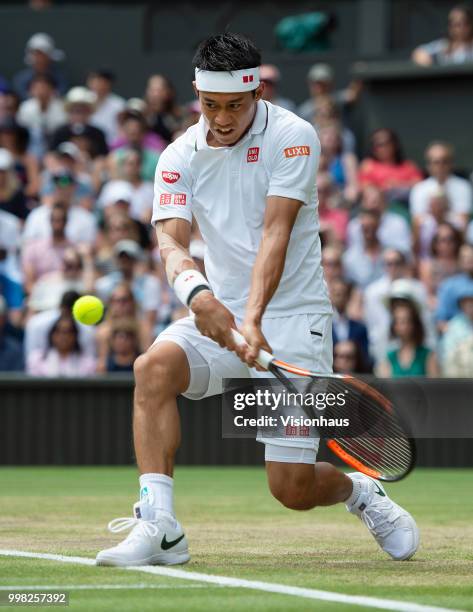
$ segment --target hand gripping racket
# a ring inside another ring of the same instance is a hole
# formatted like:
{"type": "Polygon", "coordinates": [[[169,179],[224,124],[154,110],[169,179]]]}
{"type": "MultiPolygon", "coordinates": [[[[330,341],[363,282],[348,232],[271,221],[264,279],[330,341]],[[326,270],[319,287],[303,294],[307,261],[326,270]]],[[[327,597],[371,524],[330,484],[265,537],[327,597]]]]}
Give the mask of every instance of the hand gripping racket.
{"type": "MultiPolygon", "coordinates": [[[[308,393],[323,381],[327,383],[325,391],[336,394],[344,393],[345,402],[326,409],[323,413],[326,419],[334,421],[346,418],[350,420],[349,436],[346,427],[318,425],[316,429],[322,438],[326,439],[327,447],[349,466],[374,478],[384,481],[397,481],[405,477],[415,465],[415,445],[403,426],[391,401],[367,383],[350,375],[327,373],[317,373],[279,360],[266,351],[261,350],[256,361],[259,365],[273,374],[287,390],[300,396],[301,390],[295,386],[287,374],[308,379],[303,392],[308,393]]],[[[245,339],[238,331],[232,330],[234,341],[238,344],[246,344],[245,339]]],[[[313,419],[315,415],[311,407],[301,404],[302,408],[309,418],[313,419]]]]}

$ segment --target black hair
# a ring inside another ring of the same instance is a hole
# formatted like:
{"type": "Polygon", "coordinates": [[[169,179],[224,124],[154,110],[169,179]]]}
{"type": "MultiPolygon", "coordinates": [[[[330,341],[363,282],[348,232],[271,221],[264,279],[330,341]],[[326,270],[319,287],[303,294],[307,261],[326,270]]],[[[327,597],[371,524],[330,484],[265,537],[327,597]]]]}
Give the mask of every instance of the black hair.
{"type": "Polygon", "coordinates": [[[69,312],[71,311],[74,304],[81,296],[78,292],[74,290],[70,290],[65,292],[62,296],[60,304],[60,308],[68,311],[69,312]]]}
{"type": "Polygon", "coordinates": [[[416,346],[422,346],[425,336],[425,329],[419,312],[413,301],[409,299],[398,298],[394,298],[391,303],[390,309],[391,311],[391,321],[390,330],[392,339],[398,338],[395,331],[394,313],[397,308],[406,308],[408,309],[413,327],[413,331],[412,336],[416,346]]]}
{"type": "Polygon", "coordinates": [[[261,52],[252,41],[244,35],[230,32],[211,36],[200,43],[194,56],[193,61],[193,67],[209,71],[233,71],[258,67],[262,64],[261,52]]]}
{"type": "Polygon", "coordinates": [[[50,74],[44,73],[36,73],[31,79],[29,83],[29,88],[31,88],[34,83],[37,82],[44,82],[48,84],[51,88],[55,89],[57,86],[56,80],[50,74]]]}
{"type": "Polygon", "coordinates": [[[75,338],[73,352],[78,354],[82,353],[81,348],[79,341],[79,331],[77,326],[72,316],[63,314],[57,319],[51,328],[48,334],[48,351],[53,347],[53,336],[57,329],[59,325],[62,321],[66,321],[71,324],[75,338]]]}
{"type": "Polygon", "coordinates": [[[90,71],[88,76],[89,78],[98,77],[108,81],[111,84],[115,82],[116,78],[115,74],[110,70],[105,68],[100,68],[102,69],[98,69],[90,71]]]}

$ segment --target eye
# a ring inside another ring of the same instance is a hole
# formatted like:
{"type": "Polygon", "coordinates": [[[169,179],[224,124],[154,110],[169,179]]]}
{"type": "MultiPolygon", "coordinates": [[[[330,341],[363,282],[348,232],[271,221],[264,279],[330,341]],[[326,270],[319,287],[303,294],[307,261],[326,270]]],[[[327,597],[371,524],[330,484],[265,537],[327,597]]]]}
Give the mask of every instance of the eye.
{"type": "Polygon", "coordinates": [[[230,108],[233,110],[239,110],[237,109],[241,108],[241,104],[239,103],[232,103],[234,104],[230,104],[230,108]]]}
{"type": "Polygon", "coordinates": [[[206,106],[209,110],[213,110],[217,107],[216,106],[214,103],[206,102],[206,106]]]}

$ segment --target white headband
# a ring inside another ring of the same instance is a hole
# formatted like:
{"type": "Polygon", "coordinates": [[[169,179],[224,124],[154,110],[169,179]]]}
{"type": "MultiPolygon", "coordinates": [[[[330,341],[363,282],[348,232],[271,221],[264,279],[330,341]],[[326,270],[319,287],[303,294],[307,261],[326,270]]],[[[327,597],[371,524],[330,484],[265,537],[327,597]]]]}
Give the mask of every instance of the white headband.
{"type": "Polygon", "coordinates": [[[247,92],[255,89],[260,85],[259,67],[252,68],[233,71],[212,71],[202,70],[198,68],[195,69],[195,78],[197,90],[202,91],[220,93],[247,92]]]}

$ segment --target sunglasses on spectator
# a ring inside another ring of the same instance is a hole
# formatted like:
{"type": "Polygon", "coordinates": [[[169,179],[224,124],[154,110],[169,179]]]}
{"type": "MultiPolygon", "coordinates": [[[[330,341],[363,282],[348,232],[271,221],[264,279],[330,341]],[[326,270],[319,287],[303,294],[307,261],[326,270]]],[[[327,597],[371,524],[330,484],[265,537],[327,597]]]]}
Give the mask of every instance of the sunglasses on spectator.
{"type": "Polygon", "coordinates": [[[55,333],[64,334],[75,334],[75,330],[72,328],[64,328],[58,327],[57,329],[56,327],[55,333]]]}
{"type": "Polygon", "coordinates": [[[61,175],[59,176],[53,176],[53,181],[56,186],[61,187],[66,187],[70,186],[74,184],[74,180],[72,176],[65,175],[61,175]]]}
{"type": "Polygon", "coordinates": [[[338,353],[340,352],[335,352],[335,357],[338,358],[345,359],[349,360],[356,359],[356,355],[353,353],[347,352],[343,353],[345,352],[338,353]]]}
{"type": "Polygon", "coordinates": [[[399,266],[403,264],[403,261],[400,259],[387,259],[384,261],[384,265],[387,266],[399,266]]]}
{"type": "Polygon", "coordinates": [[[393,142],[389,139],[385,139],[387,140],[378,141],[374,141],[372,144],[373,147],[377,148],[391,145],[392,143],[393,142]]]}
{"type": "Polygon", "coordinates": [[[130,301],[133,299],[129,296],[118,296],[116,297],[112,297],[110,301],[112,302],[121,303],[125,303],[130,301]]]}

